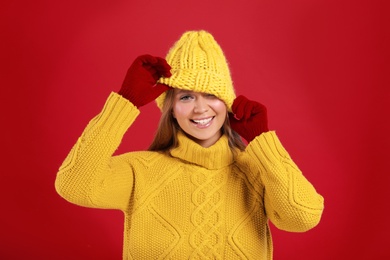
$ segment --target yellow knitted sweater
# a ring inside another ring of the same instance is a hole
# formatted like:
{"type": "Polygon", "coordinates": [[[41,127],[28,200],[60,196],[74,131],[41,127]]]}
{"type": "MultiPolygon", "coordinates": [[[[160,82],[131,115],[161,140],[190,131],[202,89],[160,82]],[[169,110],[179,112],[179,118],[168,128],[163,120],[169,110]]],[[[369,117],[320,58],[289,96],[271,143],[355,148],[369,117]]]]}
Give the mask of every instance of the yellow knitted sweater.
{"type": "Polygon", "coordinates": [[[246,151],[234,156],[228,146],[227,138],[223,135],[216,144],[208,148],[201,147],[183,134],[179,134],[179,147],[171,150],[170,154],[146,151],[132,152],[117,156],[113,156],[125,132],[139,114],[139,109],[115,93],[111,93],[101,113],[90,122],[59,169],[55,184],[57,192],[68,201],[82,206],[122,210],[125,215],[123,252],[123,259],[272,259],[272,242],[268,223],[270,219],[276,227],[287,231],[302,232],[314,227],[320,220],[323,208],[323,199],[306,179],[285,150],[274,132],[264,133],[257,137],[247,146],[246,151]]]}

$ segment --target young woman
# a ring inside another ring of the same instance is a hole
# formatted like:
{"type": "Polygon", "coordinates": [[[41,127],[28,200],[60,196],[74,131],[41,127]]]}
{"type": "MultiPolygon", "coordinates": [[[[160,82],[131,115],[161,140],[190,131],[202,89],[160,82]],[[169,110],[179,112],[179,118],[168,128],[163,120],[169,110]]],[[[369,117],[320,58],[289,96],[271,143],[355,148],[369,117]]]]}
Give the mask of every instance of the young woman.
{"type": "Polygon", "coordinates": [[[241,96],[236,98],[227,62],[221,49],[210,33],[203,31],[190,31],[183,34],[171,49],[165,59],[148,55],[139,56],[129,68],[122,86],[118,93],[111,93],[102,111],[88,125],[59,169],[55,183],[58,193],[69,201],[82,206],[122,210],[125,216],[123,254],[123,259],[272,259],[273,248],[268,221],[284,231],[303,232],[315,227],[320,220],[323,209],[323,199],[303,175],[280,142],[274,131],[268,129],[266,108],[261,104],[241,96]],[[157,133],[148,151],[129,152],[118,156],[113,156],[124,134],[140,113],[139,108],[153,101],[157,102],[162,114],[157,133]],[[248,146],[244,144],[240,136],[246,139],[248,146]]]}

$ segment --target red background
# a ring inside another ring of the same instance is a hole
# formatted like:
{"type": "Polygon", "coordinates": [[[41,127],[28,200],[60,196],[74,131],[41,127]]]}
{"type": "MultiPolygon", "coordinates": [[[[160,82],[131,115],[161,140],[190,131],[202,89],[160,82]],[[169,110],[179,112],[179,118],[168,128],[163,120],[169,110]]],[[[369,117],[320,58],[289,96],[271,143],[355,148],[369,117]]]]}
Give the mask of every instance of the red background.
{"type": "MultiPolygon", "coordinates": [[[[170,0],[160,1],[141,0],[131,1],[74,0],[62,1],[37,0],[33,1],[2,1],[0,10],[1,46],[0,70],[1,76],[1,170],[0,192],[1,204],[0,259],[121,259],[123,219],[122,212],[82,208],[71,204],[60,198],[54,190],[54,180],[58,168],[87,123],[101,108],[110,92],[118,90],[128,67],[136,56],[146,53],[163,56],[184,31],[192,29],[206,29],[212,33],[223,48],[230,63],[237,94],[244,94],[265,104],[269,111],[270,128],[275,129],[286,148],[308,178],[325,198],[326,207],[320,225],[307,233],[288,233],[273,229],[276,259],[382,259],[390,254],[388,247],[388,235],[390,228],[387,212],[389,205],[389,178],[387,161],[389,156],[389,29],[389,6],[386,1],[297,0],[293,1],[262,0],[222,1],[203,0],[193,1],[170,0]]],[[[151,140],[160,114],[155,104],[143,108],[138,119],[126,135],[119,152],[146,149],[151,140]]]]}

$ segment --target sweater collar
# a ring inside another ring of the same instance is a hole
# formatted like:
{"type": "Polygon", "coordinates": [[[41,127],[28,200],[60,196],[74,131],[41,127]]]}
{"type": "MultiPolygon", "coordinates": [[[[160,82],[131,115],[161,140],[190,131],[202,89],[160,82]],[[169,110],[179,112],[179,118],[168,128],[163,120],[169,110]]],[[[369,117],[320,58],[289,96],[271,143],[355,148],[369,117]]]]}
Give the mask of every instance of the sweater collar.
{"type": "Polygon", "coordinates": [[[181,159],[190,163],[193,163],[204,167],[208,169],[219,169],[229,165],[233,163],[234,159],[233,154],[228,144],[228,138],[224,135],[213,145],[211,147],[205,148],[190,139],[183,133],[179,131],[178,136],[179,145],[171,150],[170,154],[174,157],[181,159]]]}

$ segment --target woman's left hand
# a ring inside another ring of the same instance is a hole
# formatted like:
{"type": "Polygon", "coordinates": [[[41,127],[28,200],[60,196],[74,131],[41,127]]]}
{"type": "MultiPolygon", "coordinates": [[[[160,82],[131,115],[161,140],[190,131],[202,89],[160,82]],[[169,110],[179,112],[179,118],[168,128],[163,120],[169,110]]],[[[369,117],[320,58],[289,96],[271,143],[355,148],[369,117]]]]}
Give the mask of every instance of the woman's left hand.
{"type": "Polygon", "coordinates": [[[233,103],[232,108],[233,113],[229,113],[229,118],[232,129],[242,136],[249,143],[257,136],[264,132],[268,132],[269,131],[268,127],[267,110],[265,106],[255,101],[249,100],[245,97],[241,95],[236,98],[233,103]]]}

